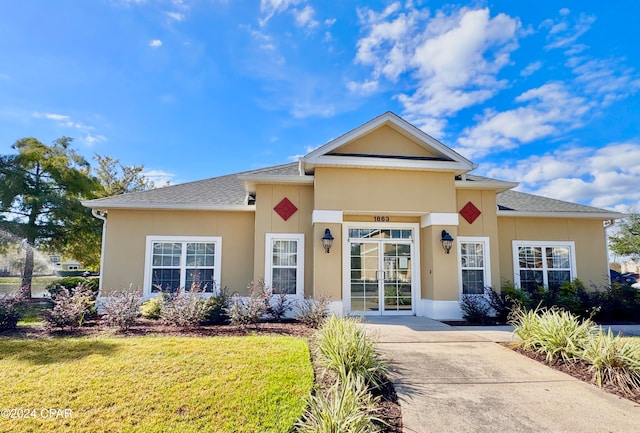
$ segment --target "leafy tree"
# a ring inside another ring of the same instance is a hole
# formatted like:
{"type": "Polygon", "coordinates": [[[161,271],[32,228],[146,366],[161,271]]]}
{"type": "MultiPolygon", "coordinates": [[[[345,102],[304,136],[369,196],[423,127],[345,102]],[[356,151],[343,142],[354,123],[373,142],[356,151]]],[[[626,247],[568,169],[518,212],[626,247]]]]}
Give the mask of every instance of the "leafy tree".
{"type": "MultiPolygon", "coordinates": [[[[95,155],[95,159],[99,165],[93,169],[99,184],[94,193],[94,198],[99,198],[145,190],[153,187],[153,183],[143,175],[144,166],[140,165],[128,166],[121,164],[119,160],[107,156],[95,155]]],[[[100,263],[102,232],[102,221],[92,216],[90,209],[85,209],[84,213],[77,216],[77,218],[69,223],[70,234],[61,250],[65,255],[81,260],[86,269],[98,270],[100,263]]]]}
{"type": "Polygon", "coordinates": [[[140,165],[128,166],[121,164],[119,160],[106,156],[95,155],[95,159],[98,163],[98,167],[94,170],[101,186],[101,190],[98,197],[105,197],[127,193],[146,190],[154,187],[153,183],[143,175],[144,166],[140,165]]]}
{"type": "Polygon", "coordinates": [[[640,257],[640,214],[632,213],[630,216],[626,218],[619,223],[619,231],[613,236],[609,236],[610,245],[610,249],[620,256],[630,256],[634,258],[640,257]]]}
{"type": "Polygon", "coordinates": [[[90,175],[90,164],[70,147],[72,139],[68,137],[62,137],[54,141],[52,145],[46,145],[34,138],[24,138],[17,141],[12,147],[18,154],[0,156],[0,228],[18,236],[26,241],[25,265],[23,271],[21,287],[27,297],[31,297],[31,283],[34,266],[34,247],[42,246],[49,249],[61,248],[70,235],[70,223],[86,212],[79,200],[86,198],[93,198],[98,185],[97,180],[90,175]]]}

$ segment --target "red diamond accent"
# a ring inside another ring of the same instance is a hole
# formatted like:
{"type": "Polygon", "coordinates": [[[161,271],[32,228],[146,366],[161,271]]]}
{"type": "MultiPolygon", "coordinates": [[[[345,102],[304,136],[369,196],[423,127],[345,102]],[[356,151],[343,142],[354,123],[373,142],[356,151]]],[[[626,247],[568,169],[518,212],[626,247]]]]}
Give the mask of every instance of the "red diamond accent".
{"type": "Polygon", "coordinates": [[[285,197],[274,207],[274,211],[286,222],[298,209],[289,199],[285,197]]]}
{"type": "Polygon", "coordinates": [[[471,225],[481,214],[481,212],[472,202],[468,202],[459,212],[462,217],[471,225]]]}

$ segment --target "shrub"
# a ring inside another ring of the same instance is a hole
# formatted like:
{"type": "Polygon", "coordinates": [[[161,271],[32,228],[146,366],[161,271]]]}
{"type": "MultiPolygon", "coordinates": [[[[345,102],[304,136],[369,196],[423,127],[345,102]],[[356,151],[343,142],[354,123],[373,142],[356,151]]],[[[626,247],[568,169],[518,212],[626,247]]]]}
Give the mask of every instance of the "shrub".
{"type": "Polygon", "coordinates": [[[83,325],[85,317],[92,310],[94,303],[92,299],[94,295],[81,284],[70,291],[64,287],[58,290],[56,295],[52,296],[53,309],[43,312],[43,317],[45,321],[45,325],[50,331],[54,328],[64,329],[67,328],[72,328],[83,325]]]}
{"type": "Polygon", "coordinates": [[[606,334],[601,330],[589,339],[585,346],[581,357],[590,365],[590,369],[594,375],[593,380],[597,386],[612,384],[618,387],[629,396],[636,395],[640,392],[640,345],[635,341],[624,339],[619,336],[614,336],[610,330],[606,334]]]}
{"type": "Polygon", "coordinates": [[[601,307],[596,313],[595,318],[602,321],[615,320],[636,320],[640,313],[640,291],[628,285],[624,285],[614,282],[603,290],[592,293],[592,305],[601,307]]]}
{"type": "Polygon", "coordinates": [[[18,294],[5,294],[0,297],[0,331],[15,329],[17,327],[17,323],[20,319],[22,315],[21,306],[25,299],[18,294]]]}
{"type": "Polygon", "coordinates": [[[331,315],[325,322],[317,334],[317,348],[319,355],[319,363],[327,370],[337,374],[342,382],[346,383],[349,376],[353,376],[358,379],[362,379],[367,386],[377,387],[381,385],[388,370],[387,365],[376,355],[374,343],[367,336],[364,329],[359,324],[359,319],[351,318],[339,318],[331,315]]]}
{"type": "Polygon", "coordinates": [[[514,332],[522,338],[524,347],[545,354],[547,360],[550,361],[558,357],[565,361],[576,358],[581,352],[590,337],[595,331],[595,325],[588,319],[584,320],[566,311],[554,307],[547,310],[531,310],[527,312],[521,309],[514,312],[511,323],[515,326],[514,332]]]}
{"type": "Polygon", "coordinates": [[[267,301],[267,315],[271,317],[274,321],[280,322],[285,317],[287,312],[292,310],[292,301],[288,298],[286,293],[280,293],[274,294],[272,290],[269,290],[268,294],[269,293],[267,301]]]}
{"type": "Polygon", "coordinates": [[[70,277],[65,277],[53,281],[46,286],[46,289],[52,297],[55,296],[60,289],[65,288],[70,291],[81,285],[92,294],[92,299],[95,300],[98,294],[99,284],[99,278],[70,277]]]}
{"type": "Polygon", "coordinates": [[[374,397],[370,394],[364,381],[353,376],[348,376],[344,383],[337,383],[324,392],[319,392],[311,398],[306,412],[296,426],[299,433],[373,433],[383,431],[383,421],[377,417],[379,398],[374,397]]]}
{"type": "Polygon", "coordinates": [[[226,310],[229,299],[226,288],[224,288],[216,294],[206,299],[204,306],[205,310],[202,321],[203,324],[227,324],[229,319],[226,310]]]}
{"type": "Polygon", "coordinates": [[[140,312],[143,317],[149,319],[156,320],[161,318],[161,311],[163,303],[163,299],[162,296],[160,296],[149,299],[141,304],[140,308],[140,312]]]}
{"type": "Polygon", "coordinates": [[[320,294],[318,298],[314,298],[308,297],[301,300],[297,303],[298,312],[296,316],[296,319],[308,326],[312,328],[320,328],[328,316],[328,306],[331,299],[326,295],[320,294]]]}
{"type": "Polygon", "coordinates": [[[179,289],[174,293],[163,298],[160,315],[161,319],[167,324],[180,327],[192,327],[196,326],[203,321],[206,311],[205,301],[201,293],[197,291],[186,292],[184,289],[179,289]]]}
{"type": "Polygon", "coordinates": [[[245,327],[252,325],[256,325],[260,319],[267,311],[268,295],[266,290],[266,286],[263,279],[259,279],[257,283],[251,282],[248,286],[250,293],[248,297],[242,297],[237,294],[233,295],[226,310],[229,317],[230,324],[234,326],[245,327]]]}
{"type": "Polygon", "coordinates": [[[129,290],[117,291],[112,293],[110,297],[106,299],[103,304],[104,312],[103,318],[109,326],[117,327],[121,330],[126,331],[133,325],[140,314],[140,309],[142,290],[139,288],[132,290],[130,286],[129,290]]]}
{"type": "Polygon", "coordinates": [[[476,295],[464,294],[461,298],[460,303],[463,319],[469,322],[484,324],[488,322],[490,317],[491,308],[486,298],[482,295],[476,295]]]}

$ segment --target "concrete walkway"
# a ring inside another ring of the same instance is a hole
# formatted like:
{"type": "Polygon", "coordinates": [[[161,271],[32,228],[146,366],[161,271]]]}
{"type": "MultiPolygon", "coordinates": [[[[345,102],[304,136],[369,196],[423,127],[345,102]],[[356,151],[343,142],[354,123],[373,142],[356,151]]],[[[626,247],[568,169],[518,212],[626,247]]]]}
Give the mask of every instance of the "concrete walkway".
{"type": "MultiPolygon", "coordinates": [[[[401,405],[405,432],[429,433],[464,432],[588,433],[602,432],[613,433],[640,432],[640,405],[605,392],[593,386],[556,371],[496,343],[513,341],[510,327],[452,327],[430,319],[414,317],[367,318],[365,328],[377,340],[380,351],[390,360],[392,367],[391,379],[395,386],[401,405]]],[[[632,329],[640,334],[640,326],[632,329]]]]}

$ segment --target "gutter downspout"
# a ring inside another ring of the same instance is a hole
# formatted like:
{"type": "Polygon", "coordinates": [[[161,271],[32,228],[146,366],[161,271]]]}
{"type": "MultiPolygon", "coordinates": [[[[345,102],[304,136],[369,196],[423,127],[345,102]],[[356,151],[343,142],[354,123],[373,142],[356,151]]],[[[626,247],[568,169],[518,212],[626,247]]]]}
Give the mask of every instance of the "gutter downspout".
{"type": "Polygon", "coordinates": [[[105,251],[106,228],[107,220],[107,214],[105,211],[98,209],[92,209],[91,213],[95,217],[103,221],[103,225],[101,245],[100,271],[100,275],[98,293],[98,298],[100,298],[102,293],[103,285],[103,275],[105,251]]]}
{"type": "Polygon", "coordinates": [[[615,226],[615,220],[611,219],[612,220],[606,220],[603,222],[604,230],[605,244],[607,264],[607,281],[610,288],[612,283],[611,279],[611,275],[610,266],[611,268],[610,258],[609,254],[610,254],[608,239],[608,228],[615,226]]]}

